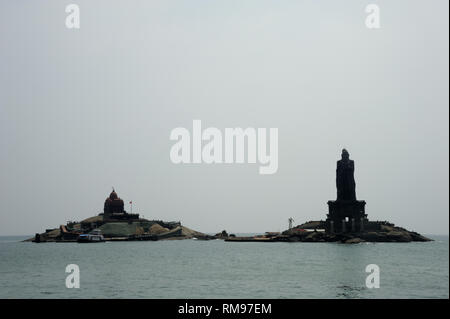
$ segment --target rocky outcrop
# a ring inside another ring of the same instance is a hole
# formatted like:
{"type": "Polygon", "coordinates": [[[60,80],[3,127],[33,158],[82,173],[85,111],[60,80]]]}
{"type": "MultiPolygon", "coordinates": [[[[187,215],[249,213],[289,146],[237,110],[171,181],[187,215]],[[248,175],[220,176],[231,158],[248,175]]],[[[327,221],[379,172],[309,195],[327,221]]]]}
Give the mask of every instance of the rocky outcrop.
{"type": "Polygon", "coordinates": [[[355,244],[363,242],[365,242],[365,240],[356,237],[356,238],[347,239],[344,243],[349,244],[355,244]]]}
{"type": "Polygon", "coordinates": [[[415,232],[412,232],[400,227],[397,227],[393,224],[385,222],[371,222],[371,230],[364,232],[328,233],[322,228],[324,221],[311,221],[285,231],[281,235],[271,237],[263,236],[227,238],[226,241],[233,242],[320,242],[336,242],[348,244],[356,244],[366,242],[410,242],[417,241],[424,242],[432,240],[415,232]]]}
{"type": "Polygon", "coordinates": [[[226,230],[224,230],[220,233],[218,233],[214,235],[215,238],[220,239],[225,239],[229,237],[228,232],[227,234],[226,230]]]}
{"type": "Polygon", "coordinates": [[[61,225],[59,229],[51,229],[43,233],[39,233],[24,241],[49,242],[72,242],[77,240],[79,234],[86,233],[92,230],[92,228],[99,228],[106,240],[116,241],[131,240],[151,240],[174,239],[186,239],[209,236],[180,225],[182,224],[178,222],[168,222],[142,219],[126,221],[104,221],[102,216],[95,216],[86,219],[81,222],[71,222],[66,225],[61,225]]]}
{"type": "Polygon", "coordinates": [[[156,223],[149,228],[149,233],[152,235],[158,235],[164,233],[166,233],[170,230],[167,228],[163,227],[160,225],[156,223]]]}

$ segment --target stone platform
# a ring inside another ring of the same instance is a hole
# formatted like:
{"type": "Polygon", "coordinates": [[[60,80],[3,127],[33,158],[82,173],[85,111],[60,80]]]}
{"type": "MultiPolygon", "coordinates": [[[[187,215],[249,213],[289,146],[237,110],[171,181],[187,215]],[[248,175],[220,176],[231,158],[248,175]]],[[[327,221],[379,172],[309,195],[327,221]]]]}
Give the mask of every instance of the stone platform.
{"type": "Polygon", "coordinates": [[[366,202],[362,200],[337,200],[333,201],[331,199],[328,203],[329,212],[327,216],[325,228],[328,233],[360,232],[364,231],[368,221],[367,216],[365,213],[365,208],[366,202]]]}

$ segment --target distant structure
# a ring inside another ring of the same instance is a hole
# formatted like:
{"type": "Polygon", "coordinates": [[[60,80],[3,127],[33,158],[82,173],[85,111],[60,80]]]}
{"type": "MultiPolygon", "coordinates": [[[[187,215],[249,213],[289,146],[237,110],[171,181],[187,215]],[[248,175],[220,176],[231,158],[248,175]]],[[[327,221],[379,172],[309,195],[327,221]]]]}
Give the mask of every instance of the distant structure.
{"type": "Polygon", "coordinates": [[[106,199],[104,204],[104,208],[103,217],[104,221],[123,220],[135,220],[139,219],[139,214],[128,214],[124,209],[124,201],[120,198],[119,198],[113,187],[113,191],[110,194],[106,199]]]}
{"type": "Polygon", "coordinates": [[[293,224],[294,220],[291,216],[288,220],[289,226],[289,230],[292,229],[293,224]]]}
{"type": "Polygon", "coordinates": [[[326,225],[326,231],[330,233],[360,232],[364,231],[364,227],[368,224],[367,214],[365,214],[365,201],[356,199],[356,185],[354,177],[354,161],[350,160],[348,151],[345,149],[342,150],[341,159],[337,162],[336,177],[337,199],[328,201],[329,213],[327,214],[326,225]]]}

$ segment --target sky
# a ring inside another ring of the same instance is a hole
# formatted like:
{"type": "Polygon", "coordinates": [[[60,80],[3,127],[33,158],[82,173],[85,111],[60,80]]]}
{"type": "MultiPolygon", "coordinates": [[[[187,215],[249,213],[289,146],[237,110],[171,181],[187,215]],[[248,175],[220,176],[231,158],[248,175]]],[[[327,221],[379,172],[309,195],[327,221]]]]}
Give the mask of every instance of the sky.
{"type": "Polygon", "coordinates": [[[335,168],[343,147],[354,161],[357,198],[367,202],[366,211],[370,220],[387,220],[405,228],[427,234],[449,234],[449,147],[448,0],[356,1],[233,0],[105,1],[50,1],[0,0],[0,235],[27,235],[102,213],[104,201],[114,187],[130,212],[129,201],[133,201],[133,211],[149,219],[177,221],[195,230],[212,233],[226,230],[231,233],[281,231],[288,228],[288,218],[294,218],[294,224],[326,218],[328,200],[336,199],[335,168]],[[278,171],[271,175],[259,175],[258,164],[173,164],[169,155],[174,142],[169,139],[172,128],[184,127],[191,131],[195,119],[201,120],[204,127],[229,128],[278,128],[278,171]],[[80,6],[80,29],[67,29],[65,6],[74,2],[80,6]],[[380,29],[367,29],[365,6],[375,2],[380,8],[380,29]]]}

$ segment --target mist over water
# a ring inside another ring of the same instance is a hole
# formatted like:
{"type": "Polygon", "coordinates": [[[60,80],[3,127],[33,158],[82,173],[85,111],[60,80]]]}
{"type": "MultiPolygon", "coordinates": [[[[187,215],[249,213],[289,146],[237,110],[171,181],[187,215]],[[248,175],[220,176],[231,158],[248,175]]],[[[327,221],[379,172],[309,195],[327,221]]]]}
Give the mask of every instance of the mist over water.
{"type": "Polygon", "coordinates": [[[353,245],[322,243],[230,243],[219,240],[207,241],[190,240],[176,241],[103,243],[97,244],[57,243],[38,244],[18,242],[18,237],[0,237],[0,298],[449,298],[449,240],[447,236],[434,236],[435,242],[391,243],[368,243],[353,245]],[[80,267],[80,289],[65,288],[65,267],[72,262],[80,267]],[[380,289],[368,289],[365,285],[366,276],[365,267],[369,264],[377,264],[380,268],[380,289]]]}

